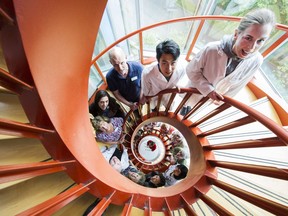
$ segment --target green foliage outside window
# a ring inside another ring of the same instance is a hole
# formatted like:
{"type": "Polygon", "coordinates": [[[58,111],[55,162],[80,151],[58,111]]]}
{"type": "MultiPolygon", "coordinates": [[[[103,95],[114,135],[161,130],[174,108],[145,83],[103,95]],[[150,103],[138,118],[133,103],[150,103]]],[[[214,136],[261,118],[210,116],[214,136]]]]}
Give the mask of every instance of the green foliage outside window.
{"type": "MultiPolygon", "coordinates": [[[[247,13],[253,9],[260,8],[268,8],[275,12],[277,18],[277,22],[283,24],[288,25],[288,0],[257,0],[253,6],[253,7],[243,11],[242,12],[233,14],[233,16],[242,16],[247,13]]],[[[227,8],[228,4],[234,0],[223,0],[218,3],[218,6],[222,8],[227,8]]]]}
{"type": "Polygon", "coordinates": [[[191,0],[177,0],[177,4],[181,7],[187,11],[188,11],[193,14],[195,13],[196,6],[195,3],[192,3],[191,0]]]}
{"type": "Polygon", "coordinates": [[[273,72],[275,76],[278,80],[279,84],[283,86],[286,89],[288,89],[288,62],[286,62],[282,64],[277,66],[275,70],[273,70],[273,72]]]}

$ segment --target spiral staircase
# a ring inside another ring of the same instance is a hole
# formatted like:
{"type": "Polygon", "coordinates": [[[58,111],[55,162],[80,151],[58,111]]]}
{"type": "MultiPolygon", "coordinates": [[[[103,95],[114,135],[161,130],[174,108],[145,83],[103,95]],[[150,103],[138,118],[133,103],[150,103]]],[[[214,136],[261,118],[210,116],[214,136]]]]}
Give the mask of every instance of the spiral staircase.
{"type": "MultiPolygon", "coordinates": [[[[182,107],[191,98],[199,93],[194,89],[167,89],[154,96],[159,101],[155,112],[151,112],[149,101],[141,110],[141,119],[136,121],[131,112],[127,114],[135,120],[125,122],[124,126],[128,133],[125,145],[130,148],[139,127],[147,123],[156,121],[171,124],[181,132],[189,145],[190,157],[189,173],[185,179],[174,186],[154,189],[135,184],[112,169],[102,156],[92,134],[88,116],[87,91],[90,62],[97,33],[106,2],[92,1],[79,2],[59,1],[1,1],[0,8],[1,45],[0,92],[0,135],[1,162],[0,167],[0,215],[82,215],[86,208],[97,198],[102,199],[88,215],[264,215],[288,215],[287,185],[288,175],[287,163],[281,163],[281,158],[287,158],[288,133],[287,128],[288,121],[285,106],[278,103],[273,96],[261,88],[255,79],[243,91],[250,95],[233,99],[225,97],[222,105],[217,106],[209,103],[208,98],[204,98],[198,103],[184,116],[179,114],[182,107]],[[170,94],[170,100],[165,110],[161,106],[161,100],[164,94],[170,94]],[[174,110],[170,110],[172,104],[176,104],[174,110]],[[181,94],[181,100],[175,100],[181,94]]],[[[143,165],[131,149],[130,156],[132,161],[140,169],[150,170],[165,169],[165,163],[149,166],[143,165]]],[[[154,136],[160,135],[155,131],[154,136]]]]}

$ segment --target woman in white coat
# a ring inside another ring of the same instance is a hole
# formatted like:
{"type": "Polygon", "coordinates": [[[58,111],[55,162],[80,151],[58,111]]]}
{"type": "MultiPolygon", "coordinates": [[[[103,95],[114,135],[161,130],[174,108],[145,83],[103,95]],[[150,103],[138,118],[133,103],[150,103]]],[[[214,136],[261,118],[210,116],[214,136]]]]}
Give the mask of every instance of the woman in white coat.
{"type": "Polygon", "coordinates": [[[224,95],[232,97],[236,95],[252,78],[263,62],[263,58],[259,51],[269,37],[272,30],[275,25],[275,14],[271,11],[267,9],[259,9],[249,13],[244,17],[242,18],[238,27],[235,31],[234,35],[226,36],[220,41],[210,43],[193,58],[187,66],[186,70],[188,78],[190,79],[193,87],[198,89],[202,95],[200,98],[194,98],[193,106],[202,96],[207,96],[214,101],[222,100],[224,95]]]}

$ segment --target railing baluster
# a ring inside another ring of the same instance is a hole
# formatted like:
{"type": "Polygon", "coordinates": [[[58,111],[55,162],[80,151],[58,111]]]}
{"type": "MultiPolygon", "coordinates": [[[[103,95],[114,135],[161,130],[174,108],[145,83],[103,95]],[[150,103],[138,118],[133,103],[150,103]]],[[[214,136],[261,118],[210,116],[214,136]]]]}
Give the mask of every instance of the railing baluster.
{"type": "Polygon", "coordinates": [[[144,208],[144,216],[152,216],[152,212],[151,203],[150,197],[148,197],[147,204],[144,208]]]}
{"type": "Polygon", "coordinates": [[[5,21],[6,19],[8,23],[12,25],[15,23],[14,19],[2,8],[0,6],[0,15],[2,15],[5,19],[5,21]]]}
{"type": "Polygon", "coordinates": [[[193,41],[192,41],[188,51],[187,52],[186,58],[184,58],[188,61],[190,61],[190,58],[189,58],[192,52],[198,38],[202,30],[203,26],[205,22],[205,20],[203,19],[201,19],[195,34],[193,38],[193,41]]]}
{"type": "Polygon", "coordinates": [[[270,46],[262,53],[262,56],[265,57],[271,53],[280,45],[286,40],[287,40],[288,36],[288,32],[287,32],[284,34],[276,41],[270,46]]]}
{"type": "Polygon", "coordinates": [[[147,106],[147,115],[149,119],[151,115],[150,116],[151,110],[151,106],[150,99],[146,102],[147,106]]]}
{"type": "MultiPolygon", "coordinates": [[[[197,103],[193,108],[192,106],[192,108],[183,118],[182,120],[184,120],[188,118],[202,106],[205,102],[209,100],[209,97],[204,97],[198,102],[197,103]]],[[[190,125],[189,127],[191,127],[190,125]]]]}
{"type": "Polygon", "coordinates": [[[165,199],[165,205],[167,205],[163,208],[163,212],[165,216],[172,216],[172,211],[170,206],[166,198],[165,199]]]}
{"type": "Polygon", "coordinates": [[[103,74],[101,69],[97,63],[96,61],[93,65],[94,65],[99,74],[101,78],[104,83],[105,86],[108,86],[106,79],[106,78],[103,74]]]}
{"type": "MultiPolygon", "coordinates": [[[[204,122],[205,121],[206,121],[212,117],[218,114],[231,107],[231,105],[227,104],[223,103],[225,104],[223,104],[212,111],[206,115],[202,117],[202,118],[195,122],[190,125],[190,127],[194,127],[204,122]]],[[[182,119],[185,119],[186,115],[185,117],[182,119]]]]}
{"type": "Polygon", "coordinates": [[[106,197],[103,197],[101,200],[89,214],[89,216],[91,215],[96,216],[101,216],[108,207],[110,205],[111,201],[111,199],[116,192],[115,189],[111,194],[106,197]]]}
{"type": "Polygon", "coordinates": [[[166,116],[173,102],[176,95],[176,93],[172,93],[170,97],[167,105],[165,110],[165,114],[166,116]]]}
{"type": "Polygon", "coordinates": [[[186,94],[178,106],[174,112],[174,116],[177,115],[182,108],[185,104],[192,94],[191,92],[187,92],[186,94]]]}
{"type": "Polygon", "coordinates": [[[132,204],[134,196],[133,193],[129,201],[127,202],[129,203],[125,203],[123,210],[121,214],[121,216],[129,216],[132,208],[133,206],[132,204]]]}
{"type": "Polygon", "coordinates": [[[154,109],[153,107],[154,110],[156,107],[156,111],[158,117],[160,108],[163,95],[164,94],[159,94],[157,98],[157,105],[154,109]]]}

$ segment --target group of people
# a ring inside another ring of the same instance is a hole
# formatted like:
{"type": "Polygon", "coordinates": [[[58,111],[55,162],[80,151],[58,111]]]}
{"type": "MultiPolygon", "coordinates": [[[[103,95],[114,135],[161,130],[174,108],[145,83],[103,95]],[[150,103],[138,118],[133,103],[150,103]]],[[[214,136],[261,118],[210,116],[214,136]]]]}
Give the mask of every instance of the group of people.
{"type": "Polygon", "coordinates": [[[117,144],[119,141],[124,139],[123,125],[124,113],[121,107],[118,103],[115,98],[111,97],[106,90],[100,90],[96,93],[94,101],[89,107],[90,120],[93,127],[92,127],[96,140],[108,144],[117,144]]]}
{"type": "MultiPolygon", "coordinates": [[[[156,56],[157,62],[144,68],[139,62],[126,61],[126,57],[122,49],[118,47],[112,48],[109,53],[110,62],[113,67],[108,73],[106,77],[107,83],[109,88],[120,102],[130,107],[130,109],[136,110],[138,106],[146,101],[146,96],[152,96],[165,89],[170,88],[192,87],[198,89],[201,94],[199,97],[192,98],[192,105],[195,101],[199,101],[201,97],[206,96],[217,102],[223,99],[223,95],[233,97],[250,81],[263,62],[263,58],[259,51],[269,37],[276,22],[274,13],[268,9],[258,9],[249,13],[242,18],[238,27],[232,35],[225,35],[221,41],[208,43],[187,65],[179,60],[180,54],[180,49],[177,43],[172,40],[166,40],[160,43],[156,47],[156,56]],[[185,77],[188,77],[189,83],[185,82],[185,77]]],[[[167,106],[168,97],[162,99],[162,104],[167,106]]]]}
{"type": "Polygon", "coordinates": [[[178,130],[172,126],[166,123],[156,122],[153,122],[146,124],[138,130],[135,136],[133,142],[134,140],[133,147],[137,148],[139,141],[144,137],[148,135],[155,134],[159,133],[159,135],[166,144],[166,147],[170,154],[166,156],[165,160],[171,164],[171,165],[180,164],[187,166],[190,163],[187,161],[190,157],[189,148],[186,142],[183,141],[184,139],[178,130]]]}
{"type": "MultiPolygon", "coordinates": [[[[233,35],[226,35],[219,41],[209,43],[193,57],[191,61],[186,64],[181,62],[179,45],[171,39],[163,41],[156,46],[156,56],[157,62],[144,68],[140,63],[126,60],[126,55],[120,47],[114,47],[109,52],[109,56],[110,62],[113,66],[109,71],[106,76],[108,87],[115,97],[111,97],[107,91],[101,90],[97,92],[94,102],[89,108],[91,122],[96,132],[95,135],[97,140],[113,144],[118,143],[123,137],[124,132],[122,128],[124,113],[120,106],[115,99],[126,105],[137,114],[138,106],[145,103],[147,96],[152,96],[165,89],[170,88],[192,87],[198,89],[201,95],[197,96],[192,95],[192,104],[207,96],[213,101],[218,102],[224,99],[224,95],[232,97],[236,95],[253,77],[263,62],[263,57],[259,51],[268,39],[276,23],[275,15],[271,10],[265,9],[258,9],[250,12],[242,18],[233,35]]],[[[182,154],[181,147],[173,145],[171,149],[173,157],[171,160],[171,165],[168,170],[171,174],[153,172],[148,174],[144,174],[127,162],[118,169],[121,173],[137,183],[151,187],[156,187],[167,185],[172,183],[167,183],[167,176],[173,176],[172,182],[178,180],[177,173],[186,173],[180,167],[181,163],[173,156],[182,154]]],[[[121,158],[125,152],[125,148],[122,149],[120,158],[114,155],[115,148],[112,155],[114,160],[109,157],[109,163],[118,164],[114,161],[118,159],[122,162],[121,158]]],[[[162,97],[162,105],[166,107],[169,97],[162,97]]],[[[155,101],[151,101],[153,111],[156,105],[155,101]]]]}
{"type": "Polygon", "coordinates": [[[124,145],[110,145],[112,146],[102,148],[101,151],[104,157],[109,164],[118,172],[132,181],[138,184],[146,187],[155,188],[161,187],[165,186],[165,187],[174,185],[176,182],[186,177],[188,172],[188,168],[182,164],[174,164],[170,166],[165,172],[153,171],[145,174],[145,173],[141,171],[130,162],[127,150],[124,145]]]}
{"type": "MultiPolygon", "coordinates": [[[[174,166],[171,166],[163,173],[157,171],[153,171],[145,174],[134,166],[130,161],[125,145],[121,144],[121,136],[123,132],[122,126],[123,124],[123,111],[115,99],[110,96],[107,91],[101,90],[97,92],[95,99],[95,103],[91,104],[89,108],[91,123],[95,132],[96,140],[109,144],[109,147],[106,146],[102,147],[101,151],[104,157],[111,166],[120,173],[136,183],[148,187],[154,188],[173,185],[178,181],[186,177],[188,169],[183,163],[178,163],[177,159],[170,163],[174,166]]],[[[171,130],[169,126],[164,123],[160,126],[160,130],[163,136],[170,136],[172,132],[171,143],[170,141],[171,146],[179,146],[179,143],[182,142],[179,136],[171,130]]],[[[151,127],[147,126],[144,130],[152,129],[151,127]]],[[[177,158],[176,154],[174,158],[177,158]]]]}
{"type": "MultiPolygon", "coordinates": [[[[173,164],[168,170],[163,173],[157,171],[153,171],[145,174],[134,166],[130,161],[127,150],[123,144],[123,127],[122,129],[124,113],[120,106],[114,98],[110,96],[108,92],[104,90],[99,90],[95,96],[94,102],[89,107],[90,118],[94,133],[97,141],[99,141],[109,145],[109,147],[106,146],[102,147],[101,151],[104,157],[111,166],[120,173],[136,183],[148,187],[155,188],[165,186],[170,186],[174,184],[178,181],[186,177],[189,168],[182,164],[173,164]]],[[[162,135],[170,135],[170,132],[165,131],[168,129],[166,124],[162,124],[161,129],[162,135]]]]}

